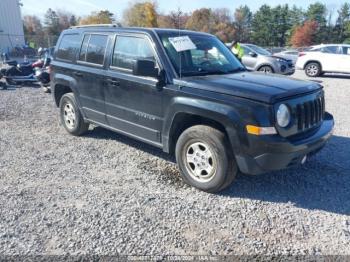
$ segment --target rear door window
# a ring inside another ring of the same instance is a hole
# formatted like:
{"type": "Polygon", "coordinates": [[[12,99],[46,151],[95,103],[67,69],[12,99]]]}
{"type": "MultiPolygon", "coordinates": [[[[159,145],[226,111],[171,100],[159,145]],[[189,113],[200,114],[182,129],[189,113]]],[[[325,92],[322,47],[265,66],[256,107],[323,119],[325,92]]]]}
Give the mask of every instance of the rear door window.
{"type": "Polygon", "coordinates": [[[325,46],[327,47],[323,47],[322,51],[325,53],[334,54],[339,54],[339,50],[338,46],[325,46]]]}
{"type": "Polygon", "coordinates": [[[148,40],[144,38],[140,37],[124,36],[117,36],[116,42],[115,44],[113,57],[112,62],[112,67],[116,67],[129,70],[132,70],[133,66],[133,62],[140,59],[145,60],[155,61],[154,53],[150,44],[148,40]]]}
{"type": "Polygon", "coordinates": [[[57,59],[61,60],[74,61],[78,50],[80,46],[80,35],[78,34],[67,34],[63,36],[58,48],[56,56],[57,59]]]}
{"type": "Polygon", "coordinates": [[[86,61],[87,48],[89,43],[90,35],[85,35],[84,38],[81,49],[79,56],[79,60],[82,61],[86,61]]]}
{"type": "Polygon", "coordinates": [[[108,41],[108,35],[94,34],[88,34],[84,36],[84,40],[81,49],[79,56],[79,61],[87,62],[93,64],[99,65],[103,65],[108,41]]]}

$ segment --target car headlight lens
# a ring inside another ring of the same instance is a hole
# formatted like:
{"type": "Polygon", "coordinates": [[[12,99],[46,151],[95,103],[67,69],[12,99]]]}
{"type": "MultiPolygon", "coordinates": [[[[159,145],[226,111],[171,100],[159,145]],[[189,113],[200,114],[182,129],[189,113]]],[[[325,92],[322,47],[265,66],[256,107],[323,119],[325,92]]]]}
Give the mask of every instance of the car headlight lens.
{"type": "Polygon", "coordinates": [[[277,122],[280,127],[284,128],[288,126],[290,124],[291,120],[291,116],[289,108],[284,104],[281,104],[278,109],[277,112],[277,122]]]}

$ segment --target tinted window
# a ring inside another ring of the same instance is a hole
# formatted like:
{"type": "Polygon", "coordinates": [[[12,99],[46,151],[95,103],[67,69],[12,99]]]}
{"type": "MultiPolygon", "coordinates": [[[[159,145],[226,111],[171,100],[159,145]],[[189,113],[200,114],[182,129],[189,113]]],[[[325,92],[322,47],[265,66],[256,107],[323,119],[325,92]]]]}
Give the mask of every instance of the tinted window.
{"type": "Polygon", "coordinates": [[[337,54],[338,52],[338,46],[327,46],[323,48],[323,52],[326,53],[337,54]]]}
{"type": "Polygon", "coordinates": [[[79,48],[80,44],[80,36],[77,34],[73,34],[69,35],[65,35],[63,36],[58,49],[56,57],[59,59],[61,59],[73,61],[75,57],[76,53],[79,48]]]}
{"type": "Polygon", "coordinates": [[[91,35],[88,47],[87,49],[86,62],[102,65],[104,61],[105,51],[107,46],[108,36],[106,35],[91,35]]]}
{"type": "Polygon", "coordinates": [[[286,52],[286,54],[291,55],[298,55],[298,52],[290,51],[291,52],[286,52]]]}
{"type": "Polygon", "coordinates": [[[113,66],[131,70],[133,67],[133,62],[140,59],[144,60],[148,60],[155,61],[154,54],[149,42],[147,39],[134,37],[118,36],[116,42],[114,50],[112,65],[113,66]]]}
{"type": "Polygon", "coordinates": [[[244,54],[245,56],[249,56],[249,53],[252,51],[250,49],[246,47],[241,45],[241,46],[243,49],[244,50],[244,54]]]}
{"type": "Polygon", "coordinates": [[[85,35],[84,38],[83,42],[79,56],[79,60],[82,61],[86,61],[87,48],[89,43],[90,35],[85,35]]]}
{"type": "Polygon", "coordinates": [[[344,46],[342,48],[342,54],[349,55],[350,55],[350,47],[344,46]]]}

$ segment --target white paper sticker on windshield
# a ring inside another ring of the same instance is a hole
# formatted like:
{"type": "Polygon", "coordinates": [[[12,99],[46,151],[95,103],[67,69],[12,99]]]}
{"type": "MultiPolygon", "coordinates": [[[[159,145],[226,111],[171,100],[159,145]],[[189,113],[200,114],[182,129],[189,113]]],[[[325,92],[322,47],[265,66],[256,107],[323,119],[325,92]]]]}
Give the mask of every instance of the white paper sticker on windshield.
{"type": "Polygon", "coordinates": [[[180,36],[182,37],[177,37],[169,38],[170,43],[171,43],[177,52],[179,52],[196,49],[197,48],[196,46],[188,36],[180,36]]]}

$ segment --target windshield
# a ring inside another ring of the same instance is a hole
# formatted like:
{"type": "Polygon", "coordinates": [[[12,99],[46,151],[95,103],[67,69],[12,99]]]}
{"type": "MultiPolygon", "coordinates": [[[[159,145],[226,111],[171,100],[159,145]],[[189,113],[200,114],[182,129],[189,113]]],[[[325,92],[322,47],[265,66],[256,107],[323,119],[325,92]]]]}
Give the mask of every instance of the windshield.
{"type": "Polygon", "coordinates": [[[264,49],[258,46],[254,45],[248,45],[248,47],[252,49],[252,50],[258,54],[268,56],[272,55],[271,53],[264,49]]]}
{"type": "Polygon", "coordinates": [[[227,74],[241,71],[245,71],[244,66],[238,61],[230,50],[221,42],[215,37],[203,35],[187,34],[180,35],[177,33],[171,33],[168,32],[164,33],[159,33],[163,45],[175,69],[180,76],[194,76],[214,74],[227,74]]]}

